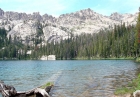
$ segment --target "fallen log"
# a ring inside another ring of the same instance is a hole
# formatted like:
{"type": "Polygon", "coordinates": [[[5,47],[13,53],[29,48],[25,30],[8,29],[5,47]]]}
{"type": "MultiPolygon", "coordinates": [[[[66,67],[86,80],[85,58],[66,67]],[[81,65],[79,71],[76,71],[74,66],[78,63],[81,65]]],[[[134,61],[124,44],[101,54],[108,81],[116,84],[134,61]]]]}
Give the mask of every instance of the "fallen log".
{"type": "Polygon", "coordinates": [[[17,92],[15,88],[12,86],[10,86],[3,83],[5,82],[0,81],[0,93],[1,93],[3,97],[50,97],[49,94],[50,91],[53,86],[54,85],[47,86],[44,88],[42,89],[41,87],[43,86],[40,86],[31,90],[27,91],[17,92]]]}
{"type": "Polygon", "coordinates": [[[36,94],[40,94],[44,97],[50,97],[49,94],[44,90],[46,89],[36,88],[34,92],[36,94]]]}

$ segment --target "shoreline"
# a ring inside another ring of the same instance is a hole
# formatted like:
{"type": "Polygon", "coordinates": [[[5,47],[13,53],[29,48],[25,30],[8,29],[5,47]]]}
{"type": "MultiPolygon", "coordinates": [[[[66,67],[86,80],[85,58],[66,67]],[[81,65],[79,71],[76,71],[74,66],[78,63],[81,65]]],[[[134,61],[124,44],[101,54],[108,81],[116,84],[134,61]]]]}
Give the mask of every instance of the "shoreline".
{"type": "MultiPolygon", "coordinates": [[[[140,58],[134,58],[134,57],[125,57],[126,58],[122,57],[122,58],[115,58],[115,57],[112,57],[112,58],[86,58],[86,57],[80,57],[80,58],[79,57],[78,58],[68,58],[68,59],[61,59],[61,58],[56,58],[56,60],[136,60],[136,62],[140,62],[140,58]],[[138,60],[138,61],[137,61],[138,60]]],[[[17,58],[5,58],[5,59],[0,58],[0,61],[10,61],[10,60],[12,61],[14,60],[17,61],[17,60],[41,60],[41,59],[17,59],[17,58]]],[[[44,61],[42,60],[42,61],[44,61]]]]}

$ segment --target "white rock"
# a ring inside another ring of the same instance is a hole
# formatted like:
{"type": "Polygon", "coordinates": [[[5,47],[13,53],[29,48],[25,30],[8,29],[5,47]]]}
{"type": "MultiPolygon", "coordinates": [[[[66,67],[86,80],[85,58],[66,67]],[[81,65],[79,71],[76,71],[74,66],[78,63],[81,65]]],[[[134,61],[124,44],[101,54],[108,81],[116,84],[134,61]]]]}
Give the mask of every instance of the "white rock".
{"type": "Polygon", "coordinates": [[[140,90],[136,90],[133,94],[134,97],[140,97],[140,90]]]}

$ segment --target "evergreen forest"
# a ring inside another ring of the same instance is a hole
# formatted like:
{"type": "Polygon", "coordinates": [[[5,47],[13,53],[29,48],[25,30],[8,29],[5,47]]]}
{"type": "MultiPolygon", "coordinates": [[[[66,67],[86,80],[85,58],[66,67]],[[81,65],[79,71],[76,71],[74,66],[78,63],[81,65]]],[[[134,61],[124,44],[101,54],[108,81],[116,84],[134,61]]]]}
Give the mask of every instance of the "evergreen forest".
{"type": "MultiPolygon", "coordinates": [[[[44,40],[38,38],[34,40],[34,44],[36,44],[32,46],[30,45],[25,45],[20,41],[16,41],[18,40],[16,36],[12,40],[11,36],[7,37],[7,31],[3,28],[0,29],[0,59],[2,60],[7,59],[12,60],[10,59],[22,60],[26,60],[30,59],[33,60],[40,59],[41,56],[46,55],[56,55],[56,59],[91,59],[110,58],[135,58],[140,56],[140,11],[139,14],[136,25],[130,25],[123,23],[120,25],[114,25],[113,29],[107,28],[103,30],[102,31],[101,29],[99,33],[88,34],[84,33],[76,36],[72,34],[69,34],[69,38],[64,40],[59,41],[61,42],[56,42],[52,41],[51,43],[46,43],[46,45],[42,45],[41,42],[44,40]],[[26,53],[31,50],[31,54],[26,53]],[[40,46],[37,45],[40,44],[40,46]]],[[[43,30],[38,30],[41,31],[43,30]]]]}

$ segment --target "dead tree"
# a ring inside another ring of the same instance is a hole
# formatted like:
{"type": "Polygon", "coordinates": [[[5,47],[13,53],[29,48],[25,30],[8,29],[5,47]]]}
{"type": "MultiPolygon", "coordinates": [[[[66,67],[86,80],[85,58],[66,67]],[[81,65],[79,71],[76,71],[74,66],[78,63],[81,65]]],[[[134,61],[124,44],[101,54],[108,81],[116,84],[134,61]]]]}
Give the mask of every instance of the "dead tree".
{"type": "Polygon", "coordinates": [[[44,89],[40,88],[41,86],[28,91],[21,92],[17,92],[15,88],[12,86],[11,86],[4,84],[5,83],[0,81],[0,93],[1,93],[3,97],[50,97],[49,94],[50,91],[53,85],[49,86],[48,86],[44,89]]]}

